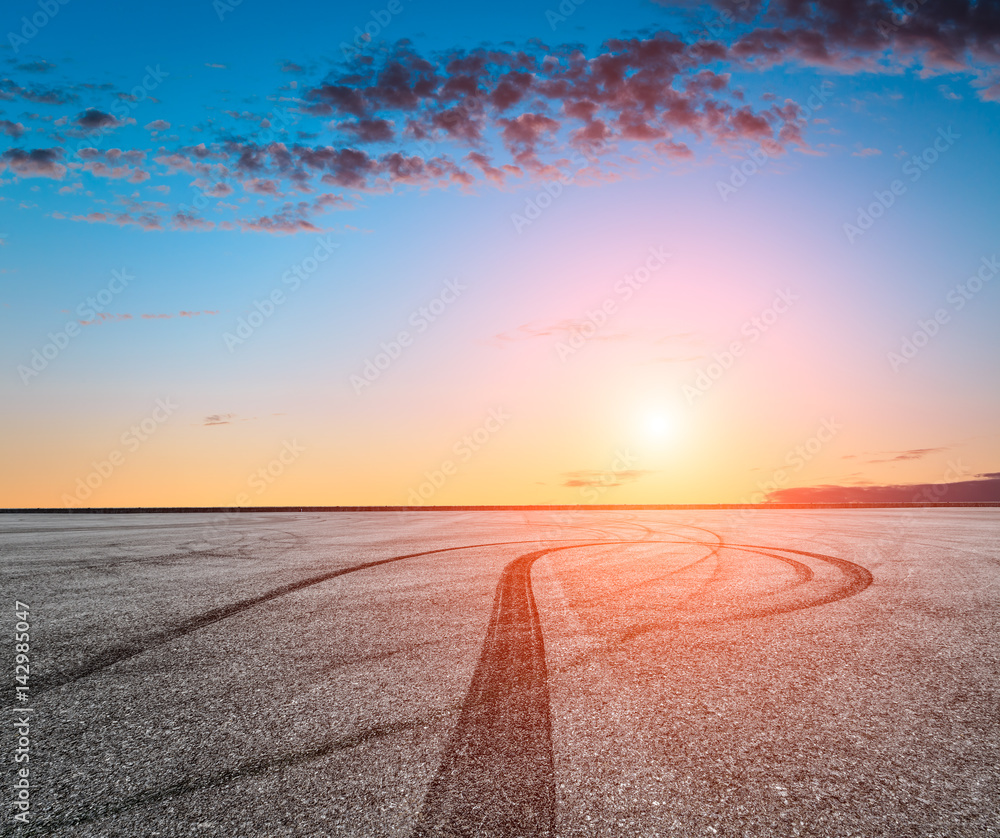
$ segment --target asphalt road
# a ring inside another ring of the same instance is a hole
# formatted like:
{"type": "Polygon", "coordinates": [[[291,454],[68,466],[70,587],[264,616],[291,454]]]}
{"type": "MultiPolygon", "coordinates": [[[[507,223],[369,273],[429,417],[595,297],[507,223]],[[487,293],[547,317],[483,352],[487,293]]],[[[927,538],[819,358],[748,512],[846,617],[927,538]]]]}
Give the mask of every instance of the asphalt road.
{"type": "Polygon", "coordinates": [[[369,836],[515,838],[550,836],[781,836],[929,838],[1000,835],[1000,510],[995,509],[658,512],[445,512],[104,515],[3,515],[0,519],[0,633],[14,652],[15,600],[30,605],[30,824],[11,819],[18,712],[12,666],[3,690],[4,836],[369,836]]]}

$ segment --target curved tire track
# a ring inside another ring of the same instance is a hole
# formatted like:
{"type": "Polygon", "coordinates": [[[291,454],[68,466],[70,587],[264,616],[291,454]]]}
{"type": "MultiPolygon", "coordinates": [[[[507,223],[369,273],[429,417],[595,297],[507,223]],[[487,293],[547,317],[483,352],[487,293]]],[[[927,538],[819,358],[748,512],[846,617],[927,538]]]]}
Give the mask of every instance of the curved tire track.
{"type": "Polygon", "coordinates": [[[499,581],[483,648],[455,729],[438,772],[430,787],[411,838],[547,838],[555,833],[555,783],[547,675],[541,629],[530,580],[531,565],[539,558],[560,550],[608,544],[597,542],[542,549],[524,554],[507,565],[499,581]]]}
{"type": "MultiPolygon", "coordinates": [[[[555,833],[555,784],[547,676],[541,627],[530,581],[530,571],[535,560],[557,551],[615,544],[701,544],[716,556],[721,549],[747,550],[788,564],[796,579],[775,592],[780,593],[808,584],[816,574],[806,564],[770,551],[775,550],[815,558],[839,568],[845,582],[819,598],[806,597],[734,615],[728,619],[751,619],[824,604],[858,594],[872,583],[874,577],[864,568],[849,561],[818,553],[756,545],[711,544],[691,541],[643,540],[572,544],[525,553],[506,566],[499,582],[483,648],[456,726],[438,771],[428,791],[411,838],[551,838],[555,833]]],[[[636,627],[630,638],[654,627],[636,627]]]]}
{"type": "Polygon", "coordinates": [[[440,548],[381,559],[330,571],[284,585],[257,596],[244,599],[209,611],[180,623],[170,628],[107,648],[89,660],[72,669],[46,677],[42,676],[35,681],[34,694],[39,694],[80,680],[114,665],[138,656],[154,648],[280,597],[330,580],[340,576],[411,558],[453,551],[486,547],[522,544],[536,544],[537,540],[520,540],[440,548]]]}

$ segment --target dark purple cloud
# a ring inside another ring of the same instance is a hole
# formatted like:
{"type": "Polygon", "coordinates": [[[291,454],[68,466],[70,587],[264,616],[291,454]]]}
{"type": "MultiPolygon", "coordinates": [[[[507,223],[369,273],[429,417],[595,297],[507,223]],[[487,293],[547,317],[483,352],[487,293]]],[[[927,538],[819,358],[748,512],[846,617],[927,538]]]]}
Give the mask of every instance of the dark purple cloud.
{"type": "Polygon", "coordinates": [[[39,73],[46,73],[52,71],[57,66],[50,62],[43,60],[37,60],[18,64],[16,68],[22,72],[39,73]]]}
{"type": "Polygon", "coordinates": [[[0,170],[7,169],[21,177],[45,177],[55,179],[62,179],[66,172],[66,167],[60,162],[63,156],[62,148],[46,148],[29,150],[14,148],[0,154],[0,170]]]}
{"type": "Polygon", "coordinates": [[[917,59],[927,66],[945,69],[969,69],[979,62],[1000,64],[1000,4],[995,0],[914,0],[908,13],[903,4],[882,0],[775,0],[765,5],[761,0],[749,0],[744,18],[754,20],[751,28],[732,45],[730,56],[753,62],[773,62],[800,61],[852,69],[860,62],[870,62],[872,56],[891,50],[899,60],[917,59]]]}
{"type": "Polygon", "coordinates": [[[77,101],[78,96],[70,90],[60,90],[53,88],[47,88],[35,87],[27,88],[8,78],[2,78],[0,82],[0,100],[9,100],[20,98],[37,104],[56,105],[63,105],[77,101]]]}
{"type": "Polygon", "coordinates": [[[78,115],[74,121],[77,126],[86,131],[93,131],[118,127],[123,123],[112,115],[93,108],[89,108],[78,115]]]}
{"type": "Polygon", "coordinates": [[[19,138],[25,131],[25,126],[21,123],[15,123],[9,120],[4,119],[0,119],[0,132],[15,139],[19,138]]]}
{"type": "Polygon", "coordinates": [[[1000,473],[980,474],[977,479],[935,484],[889,485],[869,486],[848,486],[826,485],[778,490],[767,495],[768,502],[795,503],[896,503],[949,502],[953,503],[1000,502],[1000,473]]]}
{"type": "MultiPolygon", "coordinates": [[[[1000,99],[1000,77],[989,76],[1000,62],[1000,0],[914,0],[912,14],[900,17],[890,0],[718,0],[730,23],[714,36],[684,36],[664,31],[636,37],[610,39],[597,50],[532,42],[524,49],[508,45],[422,54],[406,40],[378,52],[357,53],[318,82],[289,81],[267,115],[225,109],[230,129],[212,123],[215,140],[149,152],[152,163],[80,154],[84,164],[67,168],[58,149],[11,149],[0,156],[0,166],[22,176],[79,177],[80,173],[135,182],[184,173],[198,212],[163,213],[178,230],[229,224],[202,220],[201,212],[222,208],[221,199],[259,201],[258,215],[237,222],[242,229],[283,233],[318,229],[311,219],[326,209],[348,207],[357,192],[386,192],[398,187],[437,188],[505,185],[511,181],[619,178],[637,149],[668,163],[690,161],[704,145],[730,150],[754,143],[772,155],[807,146],[805,108],[770,95],[752,103],[727,72],[780,63],[827,65],[842,71],[896,72],[909,64],[974,73],[981,97],[1000,99]]],[[[28,86],[0,78],[0,98],[66,105],[113,89],[109,84],[79,84],[63,89],[28,86]]],[[[73,118],[65,136],[79,136],[133,122],[90,106],[73,118]]],[[[76,218],[148,226],[160,215],[98,212],[76,218]]],[[[3,120],[0,132],[16,138],[28,132],[22,124],[3,120]]],[[[309,63],[285,61],[280,69],[304,77],[309,63]]],[[[170,129],[169,122],[158,119],[145,125],[152,133],[170,129]]],[[[48,66],[24,64],[22,72],[47,72],[48,66]]]]}

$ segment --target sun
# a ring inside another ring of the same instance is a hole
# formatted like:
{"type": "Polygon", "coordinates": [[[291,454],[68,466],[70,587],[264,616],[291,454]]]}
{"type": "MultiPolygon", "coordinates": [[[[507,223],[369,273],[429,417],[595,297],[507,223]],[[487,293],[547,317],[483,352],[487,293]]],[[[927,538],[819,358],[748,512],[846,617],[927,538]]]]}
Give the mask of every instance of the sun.
{"type": "Polygon", "coordinates": [[[642,427],[645,437],[651,441],[667,441],[673,436],[677,426],[670,414],[664,411],[658,410],[647,412],[642,419],[642,427]]]}

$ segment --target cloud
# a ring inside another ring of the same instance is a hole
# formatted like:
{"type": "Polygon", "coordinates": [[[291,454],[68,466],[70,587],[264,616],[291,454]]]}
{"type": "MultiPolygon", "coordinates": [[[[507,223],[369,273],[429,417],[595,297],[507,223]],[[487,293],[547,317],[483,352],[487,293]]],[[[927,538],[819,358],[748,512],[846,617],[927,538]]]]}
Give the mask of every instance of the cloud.
{"type": "Polygon", "coordinates": [[[54,179],[62,179],[66,172],[66,167],[60,163],[63,153],[61,148],[52,148],[34,149],[29,151],[15,147],[0,154],[0,171],[7,169],[21,177],[44,177],[54,179]]]}
{"type": "MultiPolygon", "coordinates": [[[[204,311],[181,311],[177,314],[169,313],[143,313],[137,316],[142,320],[156,320],[171,319],[175,317],[189,318],[204,315],[218,315],[218,310],[204,311]]],[[[84,321],[79,321],[81,325],[91,325],[134,320],[135,316],[129,313],[115,314],[105,312],[96,314],[95,319],[84,321]]]]}
{"type": "Polygon", "coordinates": [[[102,177],[112,179],[125,179],[132,183],[141,183],[151,178],[150,172],[139,167],[145,157],[145,152],[133,150],[126,151],[116,148],[109,149],[105,151],[94,148],[83,148],[78,150],[77,154],[84,162],[81,169],[96,177],[102,177]]]}
{"type": "Polygon", "coordinates": [[[580,471],[563,473],[566,480],[561,484],[565,487],[616,487],[628,482],[632,482],[647,474],[655,473],[648,470],[632,469],[628,470],[604,472],[598,471],[580,471]]]}
{"type": "MultiPolygon", "coordinates": [[[[750,140],[777,154],[788,145],[802,145],[800,111],[791,103],[754,109],[729,87],[729,76],[704,68],[704,48],[689,45],[667,32],[645,39],[611,40],[600,54],[588,60],[577,48],[451,50],[429,59],[417,54],[405,40],[380,57],[361,56],[303,93],[306,114],[332,118],[327,128],[342,140],[334,143],[258,143],[234,135],[215,145],[162,150],[155,160],[171,169],[209,176],[211,164],[242,183],[247,191],[278,196],[317,189],[383,192],[401,186],[424,188],[470,187],[478,182],[502,185],[511,177],[555,178],[575,168],[599,178],[599,156],[616,153],[621,142],[651,143],[664,158],[685,161],[695,155],[680,133],[726,145],[750,140]],[[396,149],[373,154],[365,146],[395,144],[396,149]],[[571,164],[566,155],[573,150],[585,154],[571,164]]],[[[271,232],[313,229],[304,210],[291,217],[286,209],[241,222],[243,228],[271,232]]],[[[233,119],[257,119],[256,115],[230,112],[233,119]]]]}
{"type": "Polygon", "coordinates": [[[132,214],[128,212],[110,213],[95,211],[86,214],[71,216],[71,220],[78,222],[111,224],[118,226],[137,226],[145,230],[162,230],[162,224],[156,216],[148,213],[132,214]]]}
{"type": "MultiPolygon", "coordinates": [[[[189,174],[202,195],[218,199],[241,189],[259,198],[257,209],[235,222],[242,230],[272,233],[316,232],[315,215],[333,206],[350,207],[355,193],[386,193],[398,189],[505,187],[512,178],[540,181],[573,178],[581,185],[619,178],[648,157],[683,169],[705,147],[731,152],[753,143],[772,156],[793,150],[807,151],[807,110],[791,100],[766,95],[753,102],[728,73],[781,64],[823,65],[845,72],[897,73],[909,65],[926,71],[961,70],[972,76],[981,98],[1000,100],[1000,19],[996,0],[926,0],[902,18],[891,0],[740,0],[717,0],[735,17],[721,40],[662,31],[609,39],[597,49],[574,45],[550,46],[536,41],[421,53],[406,39],[339,63],[319,82],[296,81],[291,100],[287,81],[275,101],[295,103],[264,114],[225,109],[232,131],[214,123],[215,139],[192,145],[148,150],[149,169],[132,162],[92,158],[82,168],[93,176],[139,182],[156,175],[189,174]]],[[[10,79],[0,79],[0,98],[66,104],[111,88],[108,84],[78,85],[65,89],[21,85],[10,79]]],[[[0,165],[28,176],[63,177],[69,164],[52,157],[53,149],[4,151],[0,165]]],[[[131,124],[95,107],[54,123],[69,136],[131,124]]],[[[173,217],[172,229],[197,230],[212,224],[186,211],[173,217]]],[[[20,123],[1,121],[0,131],[16,138],[26,131],[20,123]]],[[[303,75],[303,62],[283,61],[282,72],[303,75]]],[[[145,125],[155,135],[172,127],[164,119],[145,125]]],[[[109,216],[98,208],[83,220],[107,220],[109,216]]],[[[858,146],[853,154],[869,157],[879,150],[858,146]]],[[[215,226],[235,227],[232,215],[215,226]]],[[[216,203],[212,208],[233,211],[236,206],[216,203]]],[[[109,223],[131,223],[116,214],[109,223]]]]}
{"type": "Polygon", "coordinates": [[[21,123],[15,123],[9,120],[4,119],[0,119],[0,132],[15,139],[19,138],[25,131],[25,126],[21,123]]]}
{"type": "Polygon", "coordinates": [[[17,65],[17,69],[24,72],[47,73],[54,69],[57,66],[45,60],[37,60],[30,62],[22,63],[17,65]]]}
{"type": "Polygon", "coordinates": [[[241,229],[250,231],[276,233],[321,232],[320,229],[307,220],[305,214],[310,211],[311,206],[303,201],[297,205],[287,204],[279,211],[269,216],[265,215],[254,219],[246,219],[239,222],[241,229]]]}
{"type": "Polygon", "coordinates": [[[918,460],[932,454],[944,452],[950,449],[946,445],[945,447],[925,448],[918,448],[895,452],[885,452],[875,455],[878,459],[870,459],[866,461],[870,464],[878,464],[905,461],[918,460]]]}
{"type": "Polygon", "coordinates": [[[912,64],[943,71],[962,70],[976,72],[982,64],[997,65],[1000,61],[1000,16],[995,0],[922,0],[908,14],[893,0],[816,0],[807,4],[797,0],[779,0],[765,4],[760,0],[749,0],[747,17],[755,16],[752,29],[738,38],[729,50],[729,55],[755,63],[774,64],[792,62],[830,66],[845,71],[858,70],[891,71],[901,65],[912,64]],[[893,59],[888,64],[880,59],[888,55],[893,59]]]}
{"type": "MultiPolygon", "coordinates": [[[[205,220],[189,212],[179,211],[172,216],[173,228],[180,230],[192,230],[207,231],[213,229],[215,226],[214,222],[205,220]]],[[[181,312],[183,317],[185,312],[181,312]]]]}
{"type": "Polygon", "coordinates": [[[938,502],[963,503],[1000,501],[1000,473],[985,473],[977,475],[977,479],[935,484],[911,484],[851,486],[827,485],[783,489],[767,494],[767,502],[794,503],[883,503],[938,502]]]}
{"type": "Polygon", "coordinates": [[[568,47],[532,52],[492,49],[446,52],[432,61],[416,53],[407,41],[396,44],[384,60],[360,59],[305,93],[307,109],[314,114],[356,118],[358,122],[388,118],[389,114],[406,124],[408,135],[417,140],[444,138],[469,145],[479,144],[487,128],[496,129],[514,164],[551,175],[537,160],[537,148],[556,141],[563,129],[572,128],[570,142],[592,153],[617,141],[671,141],[664,149],[683,156],[688,146],[673,141],[674,134],[681,131],[724,142],[747,139],[785,145],[780,131],[788,123],[797,124],[797,113],[774,106],[759,111],[730,101],[729,76],[698,66],[713,60],[700,45],[686,43],[671,33],[661,32],[644,39],[612,39],[598,55],[588,59],[578,48],[568,47]],[[508,113],[520,105],[523,113],[508,113]]]}
{"type": "Polygon", "coordinates": [[[257,194],[263,194],[278,197],[281,195],[280,187],[277,181],[273,179],[251,178],[244,181],[243,187],[246,191],[257,194]]]}
{"type": "Polygon", "coordinates": [[[128,313],[116,314],[105,312],[98,312],[94,319],[77,321],[82,325],[87,326],[101,324],[109,322],[118,322],[133,319],[133,315],[128,313]]]}
{"type": "Polygon", "coordinates": [[[237,416],[234,414],[214,414],[205,417],[202,424],[206,426],[214,425],[229,424],[237,416]]]}
{"type": "Polygon", "coordinates": [[[122,122],[112,115],[94,108],[90,108],[79,114],[74,121],[77,126],[87,131],[91,131],[100,130],[106,128],[112,128],[120,126],[122,122]]]}
{"type": "Polygon", "coordinates": [[[8,78],[0,79],[0,100],[8,100],[19,98],[38,104],[53,105],[64,105],[77,101],[78,97],[76,93],[70,90],[60,90],[53,88],[47,88],[37,87],[27,88],[8,78]]]}
{"type": "Polygon", "coordinates": [[[383,119],[363,119],[349,122],[337,124],[336,128],[349,134],[359,143],[387,142],[394,139],[393,123],[383,119]]]}

